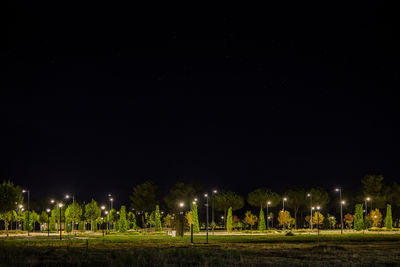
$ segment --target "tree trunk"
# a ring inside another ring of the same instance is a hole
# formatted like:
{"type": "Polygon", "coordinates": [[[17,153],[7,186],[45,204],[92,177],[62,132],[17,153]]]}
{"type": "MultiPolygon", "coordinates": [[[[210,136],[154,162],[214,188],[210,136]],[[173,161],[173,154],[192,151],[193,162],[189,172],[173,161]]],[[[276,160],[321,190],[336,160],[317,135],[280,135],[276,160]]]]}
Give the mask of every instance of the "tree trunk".
{"type": "Polygon", "coordinates": [[[6,232],[7,238],[9,235],[8,228],[8,224],[9,224],[7,219],[6,218],[5,223],[6,232]]]}

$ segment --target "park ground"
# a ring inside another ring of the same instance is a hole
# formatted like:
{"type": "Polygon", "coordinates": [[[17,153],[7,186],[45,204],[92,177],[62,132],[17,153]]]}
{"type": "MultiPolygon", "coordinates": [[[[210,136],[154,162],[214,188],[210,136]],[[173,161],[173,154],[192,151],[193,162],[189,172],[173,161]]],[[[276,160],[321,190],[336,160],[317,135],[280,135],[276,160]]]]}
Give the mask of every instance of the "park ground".
{"type": "Polygon", "coordinates": [[[205,235],[198,235],[194,237],[194,243],[190,243],[190,236],[176,237],[164,235],[111,234],[104,237],[100,233],[94,234],[83,234],[64,236],[60,241],[56,233],[48,237],[44,235],[35,235],[28,238],[24,235],[12,236],[5,238],[3,234],[0,238],[0,266],[148,266],[296,266],[400,266],[400,234],[392,233],[346,233],[340,236],[340,232],[328,231],[320,235],[303,233],[287,237],[285,233],[267,234],[226,235],[222,234],[210,235],[207,245],[205,235]]]}

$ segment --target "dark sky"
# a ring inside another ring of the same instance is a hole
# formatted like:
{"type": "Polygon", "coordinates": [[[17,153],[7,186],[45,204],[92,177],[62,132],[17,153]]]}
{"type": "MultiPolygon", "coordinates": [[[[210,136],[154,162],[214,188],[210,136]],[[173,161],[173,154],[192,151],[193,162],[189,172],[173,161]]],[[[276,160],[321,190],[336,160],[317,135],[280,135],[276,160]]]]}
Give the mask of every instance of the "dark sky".
{"type": "Polygon", "coordinates": [[[74,192],[80,199],[95,197],[101,202],[110,191],[126,202],[134,185],[150,179],[166,190],[177,181],[201,182],[213,188],[234,190],[244,194],[257,187],[266,186],[279,191],[296,184],[307,186],[320,185],[329,189],[337,185],[356,189],[362,176],[369,173],[383,174],[387,180],[400,182],[399,149],[398,101],[394,96],[398,83],[399,42],[394,20],[397,15],[391,7],[366,2],[358,6],[295,6],[242,8],[239,12],[191,9],[171,12],[163,9],[118,6],[109,2],[107,6],[40,5],[35,2],[26,5],[10,3],[4,23],[7,41],[1,44],[0,147],[0,178],[10,179],[19,185],[30,188],[33,198],[59,196],[65,192],[74,192]]]}

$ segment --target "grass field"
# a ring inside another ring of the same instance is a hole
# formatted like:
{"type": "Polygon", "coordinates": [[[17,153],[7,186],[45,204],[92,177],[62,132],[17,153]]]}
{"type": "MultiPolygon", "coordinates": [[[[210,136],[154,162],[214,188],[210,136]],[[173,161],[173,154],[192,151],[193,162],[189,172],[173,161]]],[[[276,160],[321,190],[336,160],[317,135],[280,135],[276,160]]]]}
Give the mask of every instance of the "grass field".
{"type": "Polygon", "coordinates": [[[305,235],[285,236],[281,234],[259,235],[210,236],[209,243],[205,244],[205,236],[195,236],[195,243],[191,245],[189,236],[174,238],[166,236],[111,235],[106,237],[89,235],[79,235],[75,237],[66,237],[62,241],[57,240],[55,236],[50,239],[44,236],[29,239],[17,237],[6,239],[0,237],[0,266],[7,266],[140,266],[257,266],[261,265],[280,266],[372,266],[400,265],[400,234],[363,234],[356,233],[343,235],[335,234],[324,234],[319,237],[315,235],[305,235]]]}

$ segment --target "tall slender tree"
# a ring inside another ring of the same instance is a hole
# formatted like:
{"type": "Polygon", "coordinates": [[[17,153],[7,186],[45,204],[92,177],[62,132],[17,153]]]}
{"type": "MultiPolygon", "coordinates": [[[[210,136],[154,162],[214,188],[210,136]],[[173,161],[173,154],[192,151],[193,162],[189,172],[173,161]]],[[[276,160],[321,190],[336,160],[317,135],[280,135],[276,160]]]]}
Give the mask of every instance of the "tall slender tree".
{"type": "Polygon", "coordinates": [[[392,216],[391,205],[389,204],[387,204],[387,210],[385,220],[385,224],[386,228],[390,230],[392,229],[392,225],[393,221],[392,220],[392,216]]]}
{"type": "Polygon", "coordinates": [[[363,204],[356,204],[355,210],[354,223],[354,230],[356,230],[358,231],[363,229],[364,227],[363,210],[363,204]]]}
{"type": "Polygon", "coordinates": [[[9,221],[8,218],[12,218],[13,214],[12,211],[16,210],[18,204],[21,204],[23,200],[22,192],[20,188],[9,181],[3,181],[0,185],[0,214],[4,220],[7,225],[6,230],[6,234],[8,238],[9,233],[8,232],[8,225],[9,221]]]}
{"type": "Polygon", "coordinates": [[[259,220],[259,230],[262,231],[266,230],[266,224],[264,214],[263,209],[260,209],[259,220]]]}
{"type": "Polygon", "coordinates": [[[89,222],[90,220],[91,227],[91,231],[96,231],[97,229],[97,222],[96,222],[101,215],[101,210],[98,205],[96,201],[93,199],[92,198],[91,202],[85,205],[85,217],[89,222]]]}
{"type": "Polygon", "coordinates": [[[198,233],[200,232],[199,222],[198,215],[198,209],[196,204],[193,204],[192,209],[193,225],[193,232],[198,233]]]}
{"type": "Polygon", "coordinates": [[[160,210],[159,212],[159,207],[160,206],[156,205],[156,208],[154,216],[155,218],[154,217],[155,225],[155,231],[157,232],[161,232],[162,230],[161,219],[160,210]]]}
{"type": "Polygon", "coordinates": [[[227,231],[230,232],[232,231],[232,208],[231,206],[228,210],[227,221],[227,231]]]}
{"type": "Polygon", "coordinates": [[[123,204],[120,209],[119,216],[120,214],[119,223],[119,231],[122,232],[126,232],[128,228],[126,216],[126,208],[123,204]]]}

